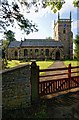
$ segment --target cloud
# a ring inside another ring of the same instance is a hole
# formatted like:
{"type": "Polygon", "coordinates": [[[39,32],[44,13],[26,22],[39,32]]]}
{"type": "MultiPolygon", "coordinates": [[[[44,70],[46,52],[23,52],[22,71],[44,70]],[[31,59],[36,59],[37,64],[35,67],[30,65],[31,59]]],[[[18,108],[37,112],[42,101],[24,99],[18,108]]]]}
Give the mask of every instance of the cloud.
{"type": "Polygon", "coordinates": [[[78,30],[79,28],[79,20],[75,20],[77,21],[73,21],[72,25],[72,29],[74,29],[78,30]]]}
{"type": "Polygon", "coordinates": [[[68,12],[70,9],[72,12],[76,9],[73,5],[73,0],[65,0],[65,4],[63,6],[60,11],[61,13],[68,12]]]}
{"type": "Polygon", "coordinates": [[[75,39],[76,34],[79,33],[79,20],[75,20],[72,22],[72,26],[73,36],[75,39]]]}
{"type": "Polygon", "coordinates": [[[26,12],[25,10],[24,15],[28,18],[33,20],[34,18],[34,20],[40,18],[44,16],[46,16],[47,13],[51,13],[51,11],[49,7],[45,8],[46,9],[43,8],[38,10],[40,11],[36,12],[33,10],[32,9],[30,13],[26,13],[26,12]]]}
{"type": "Polygon", "coordinates": [[[77,29],[77,21],[73,21],[73,25],[72,23],[73,29],[77,29]]]}
{"type": "Polygon", "coordinates": [[[47,37],[45,32],[43,32],[40,30],[37,32],[30,33],[29,35],[24,34],[23,35],[19,29],[18,32],[16,32],[15,36],[18,41],[20,41],[22,39],[23,41],[24,38],[29,39],[40,39],[38,38],[42,39],[45,39],[47,37]]]}

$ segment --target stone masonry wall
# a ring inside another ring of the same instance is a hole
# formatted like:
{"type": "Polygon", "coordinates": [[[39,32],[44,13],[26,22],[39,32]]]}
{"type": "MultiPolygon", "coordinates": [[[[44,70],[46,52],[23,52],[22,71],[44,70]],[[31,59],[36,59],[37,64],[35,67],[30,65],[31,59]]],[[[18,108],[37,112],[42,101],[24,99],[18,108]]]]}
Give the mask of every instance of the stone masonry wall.
{"type": "Polygon", "coordinates": [[[31,72],[30,71],[30,65],[22,65],[18,67],[17,67],[7,70],[3,71],[2,74],[2,102],[3,108],[9,108],[7,109],[11,108],[9,109],[14,108],[25,108],[25,107],[30,105],[31,103],[31,89],[30,76],[31,72]]]}
{"type": "MultiPolygon", "coordinates": [[[[20,48],[19,51],[19,59],[27,59],[25,60],[34,59],[42,59],[40,60],[49,59],[56,59],[56,51],[59,51],[60,53],[60,59],[63,59],[64,54],[63,51],[63,47],[59,48],[61,47],[38,47],[40,48],[36,47],[30,47],[32,48],[28,47],[29,48],[23,47],[25,48],[20,48]],[[24,56],[24,49],[27,49],[28,51],[28,55],[26,56],[24,56]],[[49,49],[49,56],[46,56],[46,49],[49,49]],[[35,49],[39,49],[39,52],[37,54],[35,53],[35,49]],[[29,51],[32,50],[32,52],[29,51]],[[61,49],[62,49],[62,50],[61,51],[61,49]],[[42,52],[42,50],[43,50],[43,51],[42,52]]],[[[15,48],[8,48],[8,59],[15,59],[14,52],[15,52],[15,48]]],[[[18,59],[18,57],[15,58],[18,59]]],[[[18,53],[18,50],[17,51],[18,53]]]]}

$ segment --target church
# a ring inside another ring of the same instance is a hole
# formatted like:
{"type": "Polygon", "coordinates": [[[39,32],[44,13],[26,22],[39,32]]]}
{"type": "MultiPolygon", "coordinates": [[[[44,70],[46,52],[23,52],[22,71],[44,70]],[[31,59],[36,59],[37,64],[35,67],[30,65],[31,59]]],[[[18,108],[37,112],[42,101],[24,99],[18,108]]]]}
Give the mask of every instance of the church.
{"type": "Polygon", "coordinates": [[[56,21],[54,21],[54,39],[27,39],[23,41],[13,41],[9,43],[8,48],[8,59],[12,60],[13,59],[24,59],[28,60],[33,59],[43,60],[47,59],[58,60],[69,59],[73,59],[73,34],[71,30],[71,25],[72,21],[71,16],[71,11],[70,13],[69,20],[68,18],[66,19],[61,19],[59,13],[58,14],[58,20],[56,21]]]}

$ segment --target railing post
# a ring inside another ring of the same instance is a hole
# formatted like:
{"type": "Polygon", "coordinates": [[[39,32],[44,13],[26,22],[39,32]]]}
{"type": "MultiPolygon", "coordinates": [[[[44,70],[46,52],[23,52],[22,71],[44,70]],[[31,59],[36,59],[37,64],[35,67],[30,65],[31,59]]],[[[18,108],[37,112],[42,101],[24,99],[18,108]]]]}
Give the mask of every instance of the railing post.
{"type": "Polygon", "coordinates": [[[35,61],[33,61],[31,65],[31,102],[33,103],[37,101],[38,99],[39,93],[38,95],[39,85],[39,66],[37,66],[35,61]]]}
{"type": "Polygon", "coordinates": [[[69,64],[68,67],[68,72],[69,84],[69,88],[70,90],[70,86],[71,74],[71,64],[69,64]]]}

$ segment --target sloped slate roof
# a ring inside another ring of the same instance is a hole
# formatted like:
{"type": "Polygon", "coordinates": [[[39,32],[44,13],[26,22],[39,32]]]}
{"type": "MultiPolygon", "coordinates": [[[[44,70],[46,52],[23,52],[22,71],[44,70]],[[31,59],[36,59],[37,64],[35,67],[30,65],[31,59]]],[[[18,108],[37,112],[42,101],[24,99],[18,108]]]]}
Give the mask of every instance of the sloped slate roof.
{"type": "Polygon", "coordinates": [[[13,41],[9,43],[8,47],[14,48],[15,47],[20,47],[21,43],[21,41],[13,41]]]}
{"type": "Polygon", "coordinates": [[[63,46],[62,42],[53,40],[54,39],[49,40],[45,39],[26,39],[26,40],[21,42],[19,41],[15,41],[10,43],[8,47],[32,47],[33,46],[34,47],[39,46],[37,47],[41,46],[41,47],[45,46],[48,47],[46,46],[50,47],[54,47],[58,46],[59,47],[63,46]]]}

